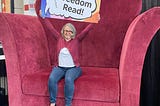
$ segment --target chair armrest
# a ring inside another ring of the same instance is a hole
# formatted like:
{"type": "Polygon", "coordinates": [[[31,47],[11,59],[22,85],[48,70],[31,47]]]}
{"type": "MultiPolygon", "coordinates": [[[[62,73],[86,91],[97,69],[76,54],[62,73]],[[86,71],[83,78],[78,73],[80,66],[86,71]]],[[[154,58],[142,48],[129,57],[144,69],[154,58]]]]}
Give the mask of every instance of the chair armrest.
{"type": "Polygon", "coordinates": [[[48,50],[48,45],[46,36],[42,26],[37,17],[32,16],[20,15],[14,14],[0,13],[0,40],[2,43],[5,57],[7,76],[8,85],[9,103],[10,106],[20,106],[22,99],[21,101],[23,94],[21,88],[21,80],[24,75],[28,73],[32,73],[36,71],[42,71],[39,69],[42,69],[50,66],[50,62],[48,50]]]}
{"type": "Polygon", "coordinates": [[[3,45],[3,49],[5,56],[6,67],[7,75],[8,88],[9,100],[9,104],[12,105],[16,105],[13,103],[17,103],[21,104],[21,100],[20,102],[22,92],[21,89],[20,71],[19,66],[18,56],[17,54],[15,41],[13,35],[12,37],[12,33],[9,27],[9,25],[4,15],[5,14],[0,13],[0,41],[1,41],[3,45]],[[14,98],[15,96],[16,94],[16,98],[14,98]],[[9,42],[6,42],[7,41],[9,42]]]}
{"type": "Polygon", "coordinates": [[[140,94],[141,79],[143,66],[145,57],[147,50],[148,47],[153,37],[160,27],[160,20],[159,22],[160,16],[160,7],[156,7],[149,10],[135,18],[135,19],[131,24],[126,34],[122,49],[121,54],[119,72],[120,70],[120,74],[121,92],[121,106],[139,106],[140,94]]]}

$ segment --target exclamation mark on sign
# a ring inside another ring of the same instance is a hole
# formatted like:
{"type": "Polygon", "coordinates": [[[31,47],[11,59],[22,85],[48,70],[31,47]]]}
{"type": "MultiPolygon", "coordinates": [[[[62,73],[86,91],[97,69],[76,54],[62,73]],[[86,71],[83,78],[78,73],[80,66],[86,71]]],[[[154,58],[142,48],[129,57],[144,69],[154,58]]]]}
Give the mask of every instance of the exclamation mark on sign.
{"type": "Polygon", "coordinates": [[[84,9],[82,9],[81,14],[82,15],[83,15],[84,9]]]}

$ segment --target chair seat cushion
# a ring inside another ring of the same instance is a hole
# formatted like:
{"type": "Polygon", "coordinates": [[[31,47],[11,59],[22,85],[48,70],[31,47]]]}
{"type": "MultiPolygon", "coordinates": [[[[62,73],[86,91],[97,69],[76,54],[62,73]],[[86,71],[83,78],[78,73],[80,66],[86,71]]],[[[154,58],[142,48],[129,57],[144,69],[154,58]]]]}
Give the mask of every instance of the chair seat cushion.
{"type": "MultiPolygon", "coordinates": [[[[119,102],[119,82],[118,69],[114,68],[107,68],[89,67],[82,67],[83,72],[82,76],[75,81],[75,89],[74,98],[72,99],[91,100],[96,101],[115,102],[119,102]]],[[[41,96],[47,96],[49,95],[48,90],[48,80],[50,72],[50,70],[45,70],[47,71],[43,71],[30,74],[24,76],[22,80],[22,90],[23,94],[27,94],[41,96]]],[[[64,79],[63,79],[59,82],[58,87],[58,93],[57,97],[60,98],[64,98],[64,79]]]]}

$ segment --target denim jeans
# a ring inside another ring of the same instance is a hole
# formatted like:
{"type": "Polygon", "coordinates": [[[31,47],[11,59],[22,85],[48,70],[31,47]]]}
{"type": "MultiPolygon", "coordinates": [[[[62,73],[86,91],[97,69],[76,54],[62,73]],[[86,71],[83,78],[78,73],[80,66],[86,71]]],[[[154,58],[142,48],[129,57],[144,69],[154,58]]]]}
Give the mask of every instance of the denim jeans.
{"type": "Polygon", "coordinates": [[[65,97],[65,106],[71,106],[71,104],[74,92],[74,83],[75,79],[77,79],[80,75],[81,77],[82,71],[80,67],[67,68],[59,67],[54,67],[52,70],[52,71],[49,77],[48,84],[49,91],[50,97],[50,102],[52,103],[56,103],[56,99],[58,88],[58,83],[63,77],[65,80],[64,91],[65,95],[64,93],[65,97]]]}

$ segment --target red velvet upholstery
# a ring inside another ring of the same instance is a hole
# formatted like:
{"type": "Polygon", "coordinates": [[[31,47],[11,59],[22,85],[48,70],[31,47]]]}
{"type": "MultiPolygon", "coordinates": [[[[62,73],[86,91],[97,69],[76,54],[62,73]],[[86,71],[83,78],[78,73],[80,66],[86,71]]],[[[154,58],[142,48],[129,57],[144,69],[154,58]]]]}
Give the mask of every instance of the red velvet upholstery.
{"type": "MultiPolygon", "coordinates": [[[[75,83],[75,92],[74,99],[81,100],[95,101],[110,102],[118,102],[119,100],[119,84],[118,69],[114,68],[101,68],[83,67],[83,76],[78,79],[75,83]],[[94,95],[95,93],[96,91],[96,95],[94,95]]],[[[29,74],[24,77],[22,81],[22,90],[24,94],[30,94],[38,96],[44,96],[48,95],[47,82],[49,75],[49,71],[42,71],[44,72],[39,72],[35,74],[29,74]],[[44,89],[39,89],[42,88],[44,89]],[[40,82],[42,83],[39,83],[40,82]]],[[[63,96],[64,98],[64,91],[63,93],[64,87],[64,80],[62,80],[59,85],[59,91],[61,91],[62,92],[58,92],[58,97],[62,98],[63,96]]]]}
{"type": "MultiPolygon", "coordinates": [[[[99,23],[95,25],[91,31],[88,34],[83,41],[81,46],[81,50],[80,56],[81,66],[85,66],[110,67],[114,67],[118,68],[119,66],[119,62],[120,54],[124,37],[128,27],[131,22],[139,13],[141,9],[141,0],[132,1],[124,0],[115,0],[101,0],[100,17],[101,17],[99,23]]],[[[54,60],[54,56],[53,54],[55,49],[53,45],[55,45],[55,41],[50,31],[47,30],[50,28],[52,29],[50,25],[49,27],[49,23],[53,25],[59,33],[62,27],[66,22],[71,22],[69,21],[65,21],[53,19],[44,19],[46,20],[41,20],[44,26],[47,27],[46,31],[48,39],[51,59],[51,63],[53,64],[54,60]],[[50,22],[45,25],[46,21],[50,22]]],[[[89,23],[76,22],[72,22],[75,26],[77,30],[77,33],[80,33],[88,24],[89,23]]],[[[39,12],[40,0],[37,0],[36,7],[37,13],[39,12]]]]}
{"type": "Polygon", "coordinates": [[[160,28],[160,7],[155,7],[138,16],[131,24],[130,27],[129,27],[125,37],[123,46],[121,54],[120,65],[119,70],[120,74],[121,90],[121,105],[124,106],[138,106],[140,98],[140,87],[141,77],[144,60],[146,53],[148,47],[153,37],[160,28]]]}
{"type": "MultiPolygon", "coordinates": [[[[93,29],[89,32],[87,36],[82,42],[80,49],[80,62],[83,69],[83,74],[75,83],[75,94],[73,100],[73,106],[138,106],[139,103],[140,85],[141,74],[144,58],[148,45],[155,33],[160,27],[160,8],[154,8],[137,17],[141,9],[141,0],[135,0],[131,1],[125,0],[102,0],[100,15],[101,13],[101,19],[99,23],[95,25],[93,29]]],[[[47,86],[48,77],[55,60],[54,51],[56,46],[56,42],[52,35],[53,25],[56,30],[60,32],[61,28],[67,21],[52,19],[42,19],[38,17],[10,14],[4,14],[0,13],[0,41],[2,41],[6,58],[7,74],[8,80],[9,102],[9,106],[45,106],[49,105],[49,100],[47,86]]],[[[57,100],[57,106],[64,106],[63,86],[64,81],[62,80],[59,84],[59,90],[57,100]]],[[[88,23],[76,22],[72,22],[77,29],[78,34],[89,24],[88,23]]],[[[38,13],[40,0],[37,0],[36,5],[36,10],[38,13]]]]}

